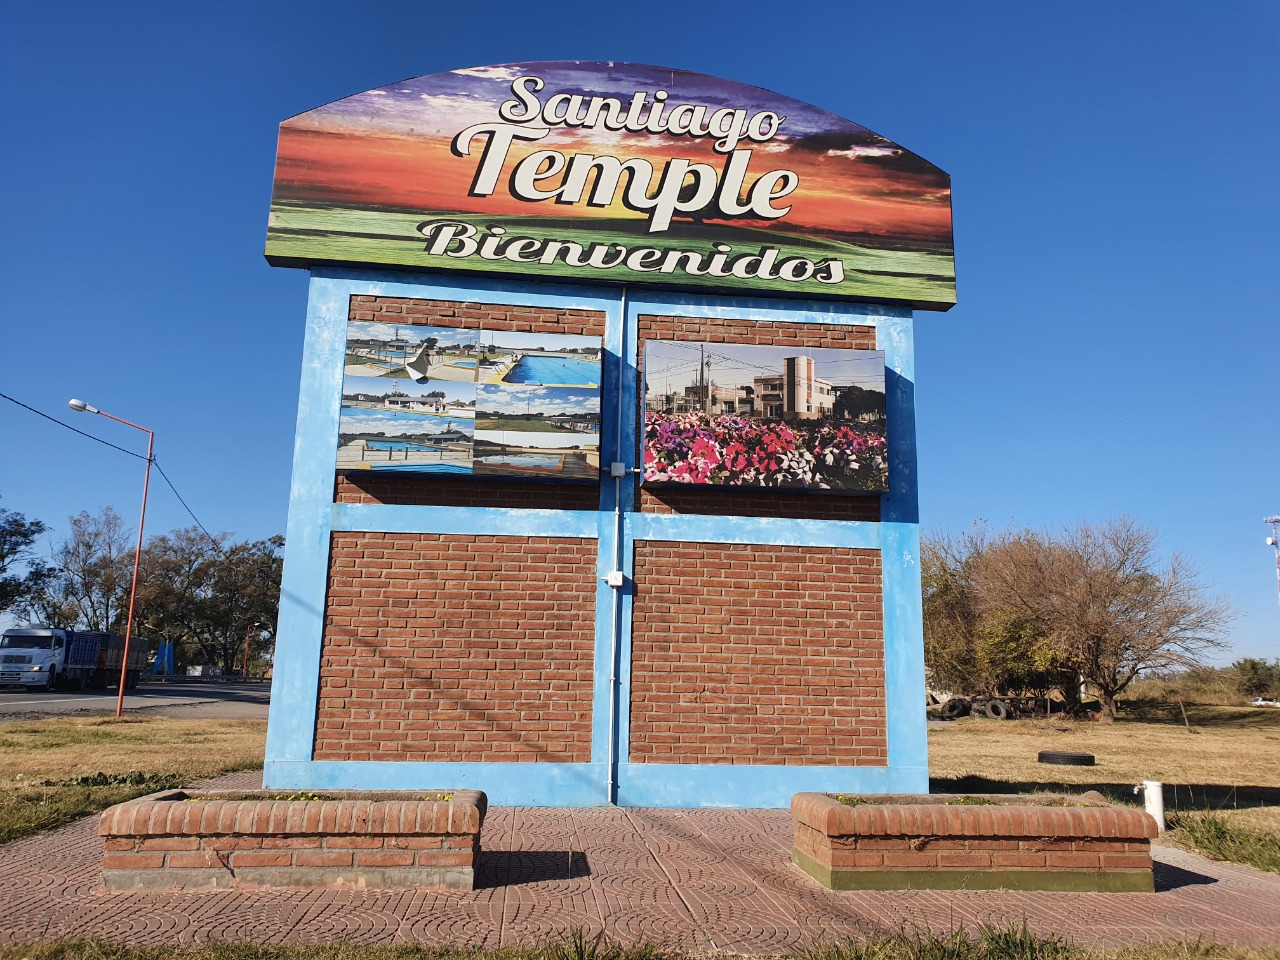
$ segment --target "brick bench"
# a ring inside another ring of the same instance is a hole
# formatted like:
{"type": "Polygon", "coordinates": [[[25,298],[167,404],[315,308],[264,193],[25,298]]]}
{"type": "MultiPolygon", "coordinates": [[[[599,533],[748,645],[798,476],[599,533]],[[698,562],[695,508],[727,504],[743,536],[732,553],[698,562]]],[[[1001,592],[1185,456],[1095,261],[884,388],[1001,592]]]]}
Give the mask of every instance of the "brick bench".
{"type": "Polygon", "coordinates": [[[325,888],[425,888],[474,889],[474,869],[487,802],[486,794],[476,791],[326,792],[320,800],[281,800],[279,791],[224,792],[179,790],[157,793],[111,807],[102,814],[99,832],[103,838],[102,885],[106,890],[175,890],[280,887],[325,888]]]}
{"type": "Polygon", "coordinates": [[[1153,886],[1150,840],[1158,834],[1155,821],[1142,810],[1069,798],[986,796],[991,805],[973,805],[974,798],[940,795],[864,796],[851,806],[825,794],[805,793],[794,795],[791,807],[794,828],[793,863],[830,889],[983,889],[1152,892],[1153,886]]]}

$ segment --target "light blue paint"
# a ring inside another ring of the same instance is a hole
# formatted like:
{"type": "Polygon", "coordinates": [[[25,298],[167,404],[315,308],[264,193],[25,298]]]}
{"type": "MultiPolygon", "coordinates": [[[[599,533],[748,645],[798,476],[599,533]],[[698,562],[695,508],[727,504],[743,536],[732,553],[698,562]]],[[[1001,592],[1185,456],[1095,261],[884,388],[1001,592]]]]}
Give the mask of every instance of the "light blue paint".
{"type": "Polygon", "coordinates": [[[788,808],[794,794],[800,792],[818,792],[854,794],[927,792],[927,772],[898,767],[830,767],[774,765],[641,764],[626,764],[620,774],[619,805],[690,808],[719,807],[788,808]],[[926,783],[924,789],[916,788],[920,782],[926,783]]]}
{"type": "MultiPolygon", "coordinates": [[[[623,588],[609,587],[603,577],[626,562],[620,540],[620,513],[629,508],[630,479],[621,483],[605,470],[602,474],[597,522],[598,536],[595,653],[594,659],[592,761],[603,774],[597,794],[605,804],[614,802],[615,795],[611,785],[611,770],[616,769],[617,711],[623,697],[617,681],[619,645],[616,641],[623,624],[623,588]]],[[[614,441],[612,448],[601,446],[601,464],[605,466],[615,461],[629,463],[633,458],[617,427],[625,421],[627,381],[634,381],[634,357],[628,355],[627,344],[635,341],[627,333],[623,307],[627,291],[619,290],[619,303],[607,312],[603,355],[601,428],[602,440],[613,427],[614,441]]]]}
{"type": "Polygon", "coordinates": [[[890,766],[900,771],[916,771],[905,792],[928,792],[927,747],[919,553],[920,545],[917,474],[913,328],[908,321],[885,321],[878,326],[878,345],[885,351],[890,493],[882,500],[882,582],[884,615],[887,735],[890,766]]]}
{"type": "Polygon", "coordinates": [[[515,762],[511,763],[391,762],[269,761],[263,773],[270,789],[319,791],[352,789],[369,790],[446,790],[473,789],[485,791],[490,804],[504,806],[602,806],[607,803],[599,786],[607,780],[601,764],[587,764],[515,762]]]}
{"type": "Polygon", "coordinates": [[[330,518],[345,345],[346,295],[325,281],[313,278],[310,285],[289,511],[265,757],[276,760],[307,761],[312,755],[319,679],[319,664],[330,547],[330,518]]]}
{"type": "Polygon", "coordinates": [[[351,270],[325,270],[312,273],[282,603],[264,782],[274,789],[420,789],[473,787],[487,791],[493,803],[576,806],[609,803],[679,806],[726,805],[786,806],[795,791],[921,792],[927,789],[919,587],[912,330],[909,309],[866,305],[652,294],[634,300],[624,288],[593,290],[557,285],[351,270]],[[882,500],[883,523],[646,514],[635,513],[635,481],[602,477],[597,512],[331,503],[348,301],[354,294],[455,300],[604,311],[606,318],[602,372],[602,424],[617,434],[614,450],[602,449],[602,460],[636,466],[638,382],[636,362],[639,315],[656,314],[874,326],[886,356],[891,492],[882,500]],[[597,581],[591,763],[580,764],[510,763],[340,763],[311,761],[330,531],[372,531],[597,538],[599,577],[620,564],[626,585],[617,591],[597,581]],[[649,764],[628,763],[629,703],[620,695],[611,724],[610,690],[629,690],[634,543],[637,539],[880,549],[883,556],[889,767],[827,767],[649,764]],[[609,797],[609,743],[615,743],[619,792],[609,797]],[[614,505],[622,509],[623,527],[619,538],[614,505]],[[618,630],[618,657],[613,658],[613,631],[618,630]]]}
{"type": "Polygon", "coordinates": [[[725,517],[687,514],[636,514],[628,516],[632,539],[684,542],[702,542],[879,549],[881,545],[880,523],[859,521],[830,521],[778,518],[725,517]]]}
{"type": "Polygon", "coordinates": [[[597,534],[597,514],[593,511],[574,511],[367,504],[329,504],[332,515],[331,527],[334,531],[450,534],[594,538],[597,534]]]}

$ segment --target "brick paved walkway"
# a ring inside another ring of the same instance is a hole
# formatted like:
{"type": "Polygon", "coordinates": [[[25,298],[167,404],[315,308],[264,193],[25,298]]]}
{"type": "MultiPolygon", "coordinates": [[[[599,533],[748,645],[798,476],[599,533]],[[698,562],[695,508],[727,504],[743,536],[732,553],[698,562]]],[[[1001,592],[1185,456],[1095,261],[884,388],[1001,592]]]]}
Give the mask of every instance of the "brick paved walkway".
{"type": "MultiPolygon", "coordinates": [[[[941,930],[1025,920],[1034,932],[1059,935],[1082,946],[1114,946],[1156,940],[1192,939],[1254,945],[1280,944],[1280,877],[1157,847],[1156,895],[958,892],[828,892],[789,864],[790,819],[787,811],[492,808],[484,825],[481,888],[473,892],[212,892],[204,894],[104,894],[96,891],[101,850],[96,816],[38,836],[0,846],[0,942],[92,935],[137,944],[246,940],[259,942],[410,941],[508,945],[579,927],[628,941],[644,939],[700,950],[720,948],[752,953],[777,953],[797,943],[825,937],[855,937],[917,926],[941,930]]],[[[255,788],[260,773],[222,778],[213,787],[255,788]]]]}

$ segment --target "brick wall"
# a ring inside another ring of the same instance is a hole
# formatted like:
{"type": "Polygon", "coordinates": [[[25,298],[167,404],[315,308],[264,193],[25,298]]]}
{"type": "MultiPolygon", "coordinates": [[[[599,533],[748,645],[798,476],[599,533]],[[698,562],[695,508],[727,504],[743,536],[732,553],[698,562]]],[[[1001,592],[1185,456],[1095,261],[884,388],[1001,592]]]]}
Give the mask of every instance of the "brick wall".
{"type": "Polygon", "coordinates": [[[1150,842],[1157,834],[1155,821],[1142,810],[1062,797],[1045,797],[1041,805],[1016,797],[988,797],[985,804],[959,803],[957,796],[862,796],[860,805],[849,807],[824,794],[800,793],[792,797],[793,861],[825,885],[839,889],[982,888],[1148,891],[1152,890],[1150,842]]]}
{"type": "Polygon", "coordinates": [[[383,533],[338,533],[333,535],[320,676],[314,760],[483,761],[587,762],[590,758],[597,542],[588,539],[383,533]]]}
{"type": "Polygon", "coordinates": [[[669,514],[693,514],[726,516],[799,518],[813,520],[880,521],[881,501],[879,497],[835,495],[794,491],[724,488],[702,489],[695,487],[643,487],[640,500],[642,512],[669,514]]]}
{"type": "Polygon", "coordinates": [[[478,791],[376,793],[313,795],[308,799],[283,799],[267,790],[236,794],[213,791],[166,791],[114,806],[103,812],[98,831],[103,838],[102,882],[108,890],[303,887],[401,888],[426,886],[469,890],[474,888],[474,869],[488,797],[478,791]]]}
{"type": "Polygon", "coordinates": [[[636,543],[630,736],[631,762],[853,765],[882,766],[887,763],[880,556],[877,550],[656,542],[636,543]]]}
{"type": "Polygon", "coordinates": [[[595,484],[560,484],[468,477],[462,480],[445,476],[420,476],[372,471],[354,471],[338,474],[335,483],[335,503],[397,504],[522,509],[596,510],[599,506],[599,487],[595,484]]]}
{"type": "Polygon", "coordinates": [[[557,309],[520,305],[487,304],[470,302],[367,296],[352,296],[349,305],[349,320],[465,328],[603,336],[605,320],[604,312],[574,309],[557,309]]]}
{"type": "MultiPolygon", "coordinates": [[[[334,495],[335,502],[455,506],[500,506],[510,508],[595,510],[598,506],[598,486],[478,479],[470,476],[459,478],[401,475],[364,476],[365,470],[337,474],[334,495]]],[[[605,315],[599,311],[372,296],[353,296],[349,304],[349,320],[493,330],[604,336],[605,315]]]]}
{"type": "MultiPolygon", "coordinates": [[[[758,517],[785,517],[822,520],[858,520],[878,522],[880,518],[880,497],[872,496],[825,495],[802,492],[740,490],[725,488],[648,487],[639,487],[639,504],[641,512],[758,517]]],[[[659,340],[843,349],[876,350],[876,328],[868,325],[809,324],[734,318],[694,318],[665,315],[640,315],[636,364],[643,367],[643,347],[645,340],[659,340]]]]}

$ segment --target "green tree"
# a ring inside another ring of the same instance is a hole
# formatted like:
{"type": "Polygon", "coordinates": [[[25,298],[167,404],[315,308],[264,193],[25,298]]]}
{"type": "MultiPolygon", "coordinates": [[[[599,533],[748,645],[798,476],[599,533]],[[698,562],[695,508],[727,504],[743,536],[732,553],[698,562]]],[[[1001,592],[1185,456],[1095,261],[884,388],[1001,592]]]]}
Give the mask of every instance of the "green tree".
{"type": "Polygon", "coordinates": [[[1002,542],[990,538],[983,527],[978,526],[959,536],[936,535],[923,538],[921,563],[924,612],[925,659],[934,684],[964,694],[1047,694],[1051,689],[1071,687],[1072,673],[1062,661],[1050,637],[1036,620],[1023,613],[984,603],[982,588],[986,567],[997,561],[1002,542]]]}
{"type": "Polygon", "coordinates": [[[48,583],[57,575],[57,570],[36,557],[34,547],[39,538],[47,532],[47,526],[40,520],[28,520],[22,513],[0,509],[0,614],[12,608],[22,608],[43,591],[48,583]]]}
{"type": "Polygon", "coordinates": [[[212,539],[194,527],[151,538],[144,549],[142,583],[139,589],[139,630],[151,639],[171,641],[185,654],[178,661],[218,665],[229,673],[240,668],[247,636],[251,661],[269,658],[273,647],[281,578],[283,537],[277,536],[258,541],[230,543],[228,533],[212,539]]]}
{"type": "Polygon", "coordinates": [[[1275,693],[1280,694],[1280,660],[1269,661],[1256,658],[1242,658],[1231,665],[1237,677],[1236,686],[1242,696],[1250,697],[1267,696],[1275,693]]]}

